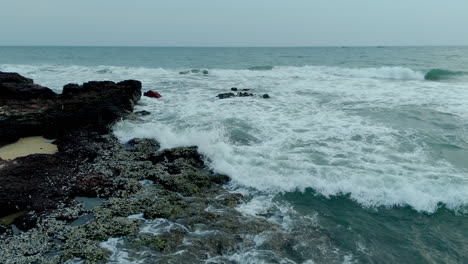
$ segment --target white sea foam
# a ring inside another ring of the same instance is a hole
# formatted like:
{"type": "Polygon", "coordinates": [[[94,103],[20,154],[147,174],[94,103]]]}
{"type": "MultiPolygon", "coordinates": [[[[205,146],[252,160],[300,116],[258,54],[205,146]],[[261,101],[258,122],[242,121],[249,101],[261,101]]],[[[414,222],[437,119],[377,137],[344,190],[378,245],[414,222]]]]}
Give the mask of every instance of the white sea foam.
{"type": "Polygon", "coordinates": [[[146,233],[154,235],[159,235],[165,233],[170,232],[175,229],[179,229],[188,232],[188,229],[184,226],[180,224],[175,223],[163,218],[156,218],[158,219],[145,220],[144,224],[141,229],[139,233],[146,233]]]}
{"type": "Polygon", "coordinates": [[[357,69],[349,68],[327,67],[311,67],[318,71],[334,75],[351,77],[364,78],[390,79],[403,80],[424,80],[424,73],[407,68],[401,67],[391,67],[369,68],[365,68],[357,69]]]}
{"type": "Polygon", "coordinates": [[[129,253],[125,250],[124,245],[123,239],[121,238],[110,238],[106,241],[101,243],[100,244],[101,247],[107,249],[111,252],[111,255],[108,260],[108,263],[130,264],[135,264],[144,263],[144,259],[134,258],[129,256],[129,253]]]}
{"type": "MultiPolygon", "coordinates": [[[[0,65],[1,71],[16,71],[33,78],[39,83],[59,90],[62,85],[69,82],[82,82],[94,79],[107,79],[111,80],[136,79],[143,81],[144,89],[156,89],[164,96],[159,100],[143,98],[137,109],[153,112],[143,123],[121,122],[114,127],[115,134],[123,141],[136,137],[157,138],[164,148],[188,145],[197,145],[215,171],[231,175],[235,184],[274,194],[278,192],[312,189],[325,196],[345,194],[365,206],[410,206],[419,211],[434,212],[441,203],[453,210],[468,205],[468,183],[467,168],[461,167],[448,158],[434,158],[435,152],[423,139],[430,138],[437,142],[452,137],[463,143],[468,141],[467,133],[468,99],[465,83],[426,82],[422,72],[400,67],[365,68],[359,69],[314,66],[294,67],[276,67],[268,71],[210,69],[208,75],[198,74],[179,75],[177,69],[157,69],[107,66],[0,65]],[[444,113],[453,117],[449,124],[453,131],[440,129],[443,124],[416,119],[405,119],[400,115],[414,110],[444,113]],[[229,87],[250,88],[256,94],[269,93],[272,98],[267,100],[258,97],[217,100],[215,94],[229,91],[229,87]],[[417,129],[418,121],[425,129],[417,129]]],[[[458,155],[467,155],[464,144],[458,155]]]]}

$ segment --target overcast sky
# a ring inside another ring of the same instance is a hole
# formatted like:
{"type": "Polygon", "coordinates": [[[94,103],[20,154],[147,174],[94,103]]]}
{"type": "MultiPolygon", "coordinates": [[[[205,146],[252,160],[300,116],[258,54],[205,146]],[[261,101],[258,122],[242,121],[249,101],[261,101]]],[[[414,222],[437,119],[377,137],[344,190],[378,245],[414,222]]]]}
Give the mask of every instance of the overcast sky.
{"type": "Polygon", "coordinates": [[[0,0],[0,45],[70,45],[125,46],[346,46],[389,45],[468,45],[468,0],[256,0],[67,0],[0,0]]]}

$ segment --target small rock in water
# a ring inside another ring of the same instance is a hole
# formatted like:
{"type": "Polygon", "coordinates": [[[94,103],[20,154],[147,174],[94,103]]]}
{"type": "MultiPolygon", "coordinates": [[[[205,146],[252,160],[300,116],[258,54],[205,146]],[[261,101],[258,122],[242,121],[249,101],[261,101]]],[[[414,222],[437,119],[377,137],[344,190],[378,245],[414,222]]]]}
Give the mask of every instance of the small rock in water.
{"type": "Polygon", "coordinates": [[[185,70],[187,71],[180,71],[179,74],[187,74],[191,71],[185,70]]]}
{"type": "Polygon", "coordinates": [[[251,93],[244,92],[240,92],[236,95],[239,97],[244,97],[253,96],[253,94],[251,93]]]}
{"type": "Polygon", "coordinates": [[[191,72],[194,73],[198,73],[201,71],[198,69],[192,69],[191,72]]]}
{"type": "Polygon", "coordinates": [[[243,89],[240,91],[250,91],[250,89],[243,89]]]}
{"type": "Polygon", "coordinates": [[[266,99],[270,98],[271,97],[267,94],[263,94],[263,96],[262,97],[266,99]]]}
{"type": "Polygon", "coordinates": [[[151,112],[143,110],[141,111],[137,111],[136,110],[135,115],[140,116],[146,116],[151,114],[151,112]]]}
{"type": "Polygon", "coordinates": [[[223,94],[219,94],[216,96],[220,99],[224,99],[228,98],[235,97],[235,94],[233,93],[221,93],[223,94]]]}
{"type": "Polygon", "coordinates": [[[203,70],[203,74],[206,75],[209,73],[208,70],[203,70]]]}
{"type": "Polygon", "coordinates": [[[150,90],[146,92],[145,91],[144,96],[146,96],[152,98],[161,98],[161,96],[158,92],[151,90],[150,90]]]}
{"type": "Polygon", "coordinates": [[[235,87],[233,87],[232,86],[231,91],[237,91],[239,90],[235,87]]]}

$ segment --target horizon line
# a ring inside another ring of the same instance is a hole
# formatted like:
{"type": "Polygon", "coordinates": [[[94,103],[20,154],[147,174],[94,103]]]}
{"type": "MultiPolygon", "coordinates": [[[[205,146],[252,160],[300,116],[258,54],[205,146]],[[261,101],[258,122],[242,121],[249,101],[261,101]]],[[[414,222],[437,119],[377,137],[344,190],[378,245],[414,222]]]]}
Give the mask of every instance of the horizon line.
{"type": "Polygon", "coordinates": [[[1,45],[0,43],[0,47],[84,47],[107,48],[354,48],[377,47],[437,47],[468,47],[468,44],[464,44],[430,45],[333,45],[323,46],[319,45],[315,46],[253,46],[212,46],[208,45],[204,46],[200,45],[199,46],[195,45],[194,46],[186,45],[188,46],[180,45],[157,45],[153,46],[149,45],[1,45]]]}

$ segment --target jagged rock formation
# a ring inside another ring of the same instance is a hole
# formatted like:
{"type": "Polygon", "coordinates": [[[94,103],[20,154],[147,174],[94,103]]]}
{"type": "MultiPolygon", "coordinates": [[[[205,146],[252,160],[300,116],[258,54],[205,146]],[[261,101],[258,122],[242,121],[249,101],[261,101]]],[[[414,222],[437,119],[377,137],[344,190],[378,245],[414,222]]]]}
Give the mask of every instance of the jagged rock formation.
{"type": "Polygon", "coordinates": [[[41,135],[51,138],[55,138],[69,131],[80,129],[85,129],[104,133],[108,131],[108,126],[133,110],[134,104],[141,98],[141,85],[140,81],[129,80],[117,83],[108,81],[98,82],[88,82],[81,85],[69,84],[64,87],[62,94],[56,94],[48,88],[35,84],[32,80],[15,73],[0,73],[0,143],[11,142],[21,137],[41,135]]]}

